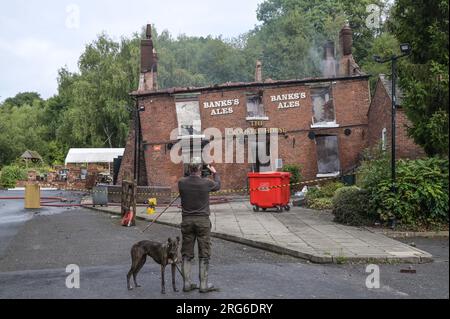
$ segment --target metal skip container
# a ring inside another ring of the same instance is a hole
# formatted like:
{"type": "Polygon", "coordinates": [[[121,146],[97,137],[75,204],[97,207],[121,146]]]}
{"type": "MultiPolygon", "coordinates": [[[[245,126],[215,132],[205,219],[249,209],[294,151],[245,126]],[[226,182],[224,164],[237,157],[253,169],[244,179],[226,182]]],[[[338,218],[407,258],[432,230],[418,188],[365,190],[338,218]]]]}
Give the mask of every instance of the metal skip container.
{"type": "Polygon", "coordinates": [[[108,186],[107,186],[98,185],[93,188],[93,193],[92,197],[93,201],[93,206],[108,206],[108,186]]]}
{"type": "Polygon", "coordinates": [[[41,208],[40,199],[41,201],[40,190],[40,186],[37,184],[26,184],[25,187],[25,209],[39,209],[41,208]]]}

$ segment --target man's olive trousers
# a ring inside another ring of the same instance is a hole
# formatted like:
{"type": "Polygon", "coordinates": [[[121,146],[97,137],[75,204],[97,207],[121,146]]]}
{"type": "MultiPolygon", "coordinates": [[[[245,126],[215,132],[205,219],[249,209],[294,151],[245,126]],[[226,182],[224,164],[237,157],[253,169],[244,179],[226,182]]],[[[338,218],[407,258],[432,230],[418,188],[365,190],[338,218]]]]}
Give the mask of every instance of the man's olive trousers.
{"type": "Polygon", "coordinates": [[[181,249],[182,256],[190,259],[194,259],[194,252],[195,242],[197,239],[198,245],[199,258],[209,259],[211,255],[211,244],[210,237],[212,225],[209,216],[185,216],[185,214],[182,218],[181,230],[183,239],[182,244],[182,251],[181,249]]]}

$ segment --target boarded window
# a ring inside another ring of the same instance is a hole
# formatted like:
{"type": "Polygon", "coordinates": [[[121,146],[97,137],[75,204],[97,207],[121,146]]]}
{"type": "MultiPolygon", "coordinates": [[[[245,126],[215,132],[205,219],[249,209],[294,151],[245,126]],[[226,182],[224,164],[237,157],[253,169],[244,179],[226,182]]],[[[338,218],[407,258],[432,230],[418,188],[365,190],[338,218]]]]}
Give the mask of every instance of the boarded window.
{"type": "Polygon", "coordinates": [[[331,91],[331,87],[330,86],[326,87],[316,88],[311,89],[311,94],[313,105],[313,120],[315,125],[320,124],[324,124],[335,123],[335,113],[333,101],[331,91]]]}
{"type": "Polygon", "coordinates": [[[327,174],[336,173],[340,171],[340,165],[338,147],[338,136],[317,136],[316,139],[317,150],[318,160],[318,170],[319,174],[327,174]]]}
{"type": "Polygon", "coordinates": [[[267,141],[255,141],[250,143],[250,151],[255,162],[253,164],[253,172],[268,172],[272,171],[271,159],[270,152],[270,140],[268,137],[267,141]]]}
{"type": "Polygon", "coordinates": [[[258,95],[254,96],[249,96],[247,99],[247,116],[250,118],[258,118],[265,117],[264,106],[262,102],[262,97],[258,95]]]}
{"type": "Polygon", "coordinates": [[[179,133],[180,136],[187,135],[201,135],[201,120],[199,108],[199,101],[186,101],[180,100],[176,102],[176,107],[178,123],[179,133]]]}

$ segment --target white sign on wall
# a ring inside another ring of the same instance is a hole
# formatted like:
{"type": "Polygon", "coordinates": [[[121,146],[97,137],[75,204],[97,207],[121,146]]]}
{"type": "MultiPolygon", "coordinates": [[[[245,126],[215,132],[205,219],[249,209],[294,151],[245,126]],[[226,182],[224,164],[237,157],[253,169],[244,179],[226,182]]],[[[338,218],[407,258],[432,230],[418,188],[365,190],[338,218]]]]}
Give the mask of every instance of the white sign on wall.
{"type": "Polygon", "coordinates": [[[211,116],[225,115],[234,113],[234,109],[232,107],[237,106],[241,103],[239,99],[231,99],[229,100],[225,100],[210,102],[205,102],[204,105],[204,109],[211,109],[211,116]]]}
{"type": "Polygon", "coordinates": [[[279,109],[298,108],[301,105],[299,100],[306,99],[306,92],[299,92],[297,93],[292,93],[277,95],[271,96],[271,101],[274,102],[279,102],[278,106],[278,110],[279,109]]]}

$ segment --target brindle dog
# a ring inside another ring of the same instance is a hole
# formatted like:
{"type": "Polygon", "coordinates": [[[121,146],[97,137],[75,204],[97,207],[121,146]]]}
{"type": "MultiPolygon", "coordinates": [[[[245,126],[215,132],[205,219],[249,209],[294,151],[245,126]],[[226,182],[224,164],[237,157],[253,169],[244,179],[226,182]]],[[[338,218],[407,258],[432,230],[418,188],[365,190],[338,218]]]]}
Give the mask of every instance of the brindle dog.
{"type": "Polygon", "coordinates": [[[131,276],[133,275],[134,283],[136,288],[140,287],[136,280],[137,275],[146,262],[147,256],[151,257],[155,262],[161,265],[161,278],[162,282],[161,293],[165,295],[165,269],[167,265],[171,264],[172,272],[172,283],[173,289],[176,293],[177,291],[175,279],[176,273],[176,269],[179,258],[179,249],[180,239],[178,236],[175,240],[169,238],[166,244],[149,241],[142,241],[134,245],[131,250],[132,264],[131,268],[127,275],[127,286],[129,290],[133,289],[130,283],[131,276]]]}

